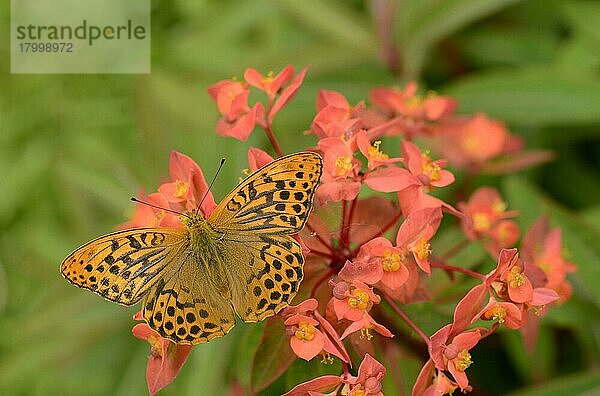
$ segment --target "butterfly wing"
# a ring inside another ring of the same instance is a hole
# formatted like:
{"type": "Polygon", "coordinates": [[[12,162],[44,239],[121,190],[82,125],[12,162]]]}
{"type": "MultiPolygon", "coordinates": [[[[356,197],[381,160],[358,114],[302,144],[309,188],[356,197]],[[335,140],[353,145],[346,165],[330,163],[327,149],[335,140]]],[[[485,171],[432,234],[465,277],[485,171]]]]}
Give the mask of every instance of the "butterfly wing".
{"type": "Polygon", "coordinates": [[[169,264],[185,247],[185,230],[170,228],[144,228],[117,232],[100,237],[82,246],[69,255],[61,264],[61,272],[64,277],[75,285],[89,290],[109,300],[125,305],[132,305],[139,301],[158,280],[168,276],[169,264]]]}
{"type": "Polygon", "coordinates": [[[291,234],[298,233],[303,227],[308,217],[312,204],[314,193],[320,179],[322,171],[322,159],[317,153],[304,152],[286,156],[278,159],[258,170],[241,182],[216,208],[208,221],[215,228],[222,232],[234,232],[268,234],[291,234]]]}
{"type": "Polygon", "coordinates": [[[232,301],[238,315],[246,322],[256,322],[273,315],[290,303],[297,291],[303,276],[302,270],[304,261],[301,251],[301,246],[292,238],[286,235],[257,235],[253,236],[239,235],[226,235],[223,241],[225,248],[225,262],[233,274],[230,281],[232,292],[232,301]]]}
{"type": "Polygon", "coordinates": [[[245,322],[256,322],[274,314],[289,304],[296,293],[302,277],[303,258],[300,245],[288,235],[299,232],[305,224],[312,206],[313,196],[322,174],[322,160],[318,154],[305,152],[283,157],[258,170],[243,181],[222,201],[208,221],[216,231],[223,234],[225,265],[228,272],[232,291],[232,301],[236,311],[245,322]]]}
{"type": "Polygon", "coordinates": [[[191,251],[181,257],[172,265],[176,270],[174,275],[168,279],[162,279],[157,282],[156,286],[148,295],[143,305],[143,316],[147,323],[163,337],[181,344],[195,344],[209,341],[214,338],[226,335],[235,324],[235,320],[230,300],[219,293],[210,280],[201,270],[191,251]]]}

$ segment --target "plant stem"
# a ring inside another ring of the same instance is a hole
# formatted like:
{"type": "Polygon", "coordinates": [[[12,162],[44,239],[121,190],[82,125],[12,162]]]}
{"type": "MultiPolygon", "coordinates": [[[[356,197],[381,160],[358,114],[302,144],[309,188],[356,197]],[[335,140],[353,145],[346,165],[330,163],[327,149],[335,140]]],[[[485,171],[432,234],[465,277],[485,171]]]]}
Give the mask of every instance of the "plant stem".
{"type": "Polygon", "coordinates": [[[305,225],[306,229],[307,228],[311,231],[311,235],[317,238],[317,240],[333,253],[335,253],[335,249],[317,233],[315,229],[311,226],[309,222],[308,221],[305,225]]]}
{"type": "Polygon", "coordinates": [[[283,153],[279,144],[273,132],[269,123],[268,122],[266,126],[264,129],[275,151],[279,157],[283,157],[283,153]]]}
{"type": "Polygon", "coordinates": [[[355,198],[352,202],[349,212],[347,216],[345,227],[342,231],[343,233],[343,239],[342,237],[343,245],[341,246],[348,247],[350,243],[350,230],[352,225],[352,221],[357,203],[359,198],[355,198]]]}
{"type": "Polygon", "coordinates": [[[471,243],[468,239],[463,239],[463,240],[454,246],[445,253],[440,257],[442,261],[446,261],[451,258],[453,257],[465,248],[471,243]]]}
{"type": "Polygon", "coordinates": [[[327,273],[316,282],[313,287],[310,294],[310,297],[315,297],[317,291],[320,286],[329,278],[335,273],[335,269],[331,269],[327,271],[327,273]]]}
{"type": "Polygon", "coordinates": [[[443,263],[430,260],[431,267],[436,268],[444,269],[444,270],[462,273],[484,281],[485,279],[485,275],[479,273],[465,268],[450,265],[443,263]]]}
{"type": "Polygon", "coordinates": [[[425,343],[429,346],[430,341],[428,336],[403,312],[396,304],[390,296],[386,293],[380,291],[383,297],[390,306],[407,324],[410,327],[418,334],[425,343]]]}

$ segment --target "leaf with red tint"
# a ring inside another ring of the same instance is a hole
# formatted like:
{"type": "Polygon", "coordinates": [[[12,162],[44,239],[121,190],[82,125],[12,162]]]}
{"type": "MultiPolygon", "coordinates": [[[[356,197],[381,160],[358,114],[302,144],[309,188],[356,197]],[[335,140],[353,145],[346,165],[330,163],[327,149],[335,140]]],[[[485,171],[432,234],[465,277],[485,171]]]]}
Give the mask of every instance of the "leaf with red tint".
{"type": "Polygon", "coordinates": [[[398,210],[390,200],[378,196],[375,196],[364,199],[360,199],[356,204],[352,219],[350,219],[351,228],[349,234],[349,239],[351,243],[364,243],[375,236],[380,235],[382,228],[388,224],[397,214],[398,210]]]}
{"type": "Polygon", "coordinates": [[[264,389],[272,383],[283,374],[296,358],[296,356],[289,345],[289,338],[285,333],[284,325],[279,318],[275,319],[271,318],[266,323],[261,341],[256,350],[253,360],[251,372],[251,387],[254,393],[264,389]]]}
{"type": "Polygon", "coordinates": [[[511,153],[487,162],[482,165],[481,170],[482,174],[491,175],[502,175],[509,174],[554,160],[556,156],[551,150],[529,150],[526,151],[511,153]]]}
{"type": "Polygon", "coordinates": [[[487,289],[484,284],[479,284],[471,289],[455,307],[452,331],[452,335],[457,334],[464,331],[481,310],[486,301],[488,294],[487,289]]]}

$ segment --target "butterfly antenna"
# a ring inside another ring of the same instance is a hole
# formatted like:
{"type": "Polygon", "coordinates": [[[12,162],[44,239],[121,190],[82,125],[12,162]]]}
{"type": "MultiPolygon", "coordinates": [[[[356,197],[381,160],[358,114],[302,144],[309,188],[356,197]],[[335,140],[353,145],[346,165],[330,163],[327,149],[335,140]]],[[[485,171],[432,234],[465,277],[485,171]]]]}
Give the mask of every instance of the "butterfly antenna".
{"type": "Polygon", "coordinates": [[[155,205],[148,202],[142,201],[134,197],[131,197],[130,200],[134,202],[146,205],[157,209],[162,210],[176,214],[182,216],[186,217],[190,217],[184,213],[173,210],[155,205]]]}
{"type": "Polygon", "coordinates": [[[196,214],[198,214],[202,204],[204,200],[210,191],[220,171],[226,160],[225,158],[222,158],[220,162],[219,166],[213,177],[213,178],[208,187],[208,188],[197,207],[196,212],[196,214]]]}

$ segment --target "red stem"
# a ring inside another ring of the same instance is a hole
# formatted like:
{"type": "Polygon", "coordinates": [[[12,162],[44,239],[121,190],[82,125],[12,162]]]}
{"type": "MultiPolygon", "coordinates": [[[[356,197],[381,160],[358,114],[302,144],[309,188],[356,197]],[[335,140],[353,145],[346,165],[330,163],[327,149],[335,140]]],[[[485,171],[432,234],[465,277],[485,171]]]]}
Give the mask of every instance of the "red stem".
{"type": "Polygon", "coordinates": [[[385,293],[380,291],[383,297],[386,301],[391,307],[407,324],[410,327],[420,336],[425,343],[429,346],[430,342],[429,338],[395,303],[391,297],[385,293]]]}
{"type": "Polygon", "coordinates": [[[315,297],[317,291],[320,286],[329,278],[335,273],[335,269],[329,269],[326,274],[317,281],[313,287],[310,294],[310,297],[315,297]]]}
{"type": "Polygon", "coordinates": [[[317,238],[319,242],[320,242],[329,250],[333,253],[335,253],[335,249],[317,233],[315,229],[311,226],[309,222],[308,221],[305,225],[305,227],[309,229],[311,232],[311,234],[315,234],[313,236],[317,238]]]}
{"type": "Polygon", "coordinates": [[[457,272],[465,274],[481,280],[485,282],[486,276],[477,272],[464,268],[450,265],[438,262],[434,262],[433,260],[430,260],[431,267],[436,268],[444,269],[444,270],[457,272]]]}
{"type": "Polygon", "coordinates": [[[333,260],[337,259],[337,257],[330,253],[324,252],[314,249],[311,248],[310,251],[311,254],[313,254],[327,258],[333,260]]]}
{"type": "Polygon", "coordinates": [[[463,240],[450,249],[440,257],[442,261],[446,261],[451,258],[453,257],[469,245],[470,241],[466,239],[463,239],[463,240]]]}
{"type": "Polygon", "coordinates": [[[347,215],[346,217],[347,209],[347,202],[346,200],[342,200],[341,214],[340,229],[339,242],[341,247],[346,247],[346,244],[344,238],[344,232],[346,225],[347,215]]]}
{"type": "Polygon", "coordinates": [[[358,200],[356,197],[352,202],[349,212],[346,218],[346,222],[345,227],[343,230],[342,246],[344,247],[348,247],[350,243],[350,236],[349,238],[350,230],[352,225],[352,221],[358,200]]]}
{"type": "Polygon", "coordinates": [[[264,129],[274,149],[279,157],[283,157],[283,153],[279,144],[273,132],[269,123],[268,122],[266,126],[264,129]]]}

